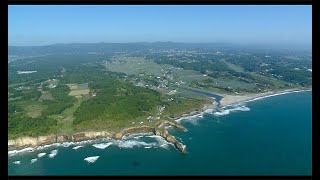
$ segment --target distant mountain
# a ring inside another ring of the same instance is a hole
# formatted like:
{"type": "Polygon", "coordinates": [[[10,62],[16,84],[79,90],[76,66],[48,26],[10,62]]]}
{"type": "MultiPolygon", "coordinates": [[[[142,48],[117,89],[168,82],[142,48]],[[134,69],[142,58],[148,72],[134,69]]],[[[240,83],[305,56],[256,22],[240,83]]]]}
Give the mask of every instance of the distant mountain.
{"type": "Polygon", "coordinates": [[[290,46],[269,45],[239,45],[227,43],[191,43],[169,42],[144,42],[122,43],[106,43],[102,42],[100,43],[80,43],[56,44],[41,46],[8,46],[8,55],[15,56],[30,56],[37,55],[54,54],[77,53],[107,53],[124,52],[147,51],[151,49],[156,50],[166,50],[170,49],[181,50],[187,50],[202,49],[213,50],[217,49],[222,50],[229,50],[234,51],[235,49],[240,50],[244,50],[249,53],[256,52],[265,53],[266,51],[280,53],[309,53],[313,51],[306,48],[294,48],[296,49],[287,48],[290,46]]]}
{"type": "Polygon", "coordinates": [[[189,43],[167,42],[155,42],[151,43],[145,42],[139,42],[135,43],[78,43],[60,44],[56,44],[41,46],[8,46],[8,55],[30,55],[49,54],[72,53],[86,53],[90,52],[111,53],[121,51],[129,52],[136,51],[142,51],[150,49],[156,49],[160,50],[169,49],[183,49],[206,48],[211,48],[227,46],[226,44],[210,43],[189,43]]]}

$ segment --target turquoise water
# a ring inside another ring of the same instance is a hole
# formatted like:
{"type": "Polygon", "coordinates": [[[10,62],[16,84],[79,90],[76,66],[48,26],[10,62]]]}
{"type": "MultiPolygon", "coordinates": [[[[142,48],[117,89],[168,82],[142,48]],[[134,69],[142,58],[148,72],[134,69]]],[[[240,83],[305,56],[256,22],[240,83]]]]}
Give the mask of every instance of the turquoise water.
{"type": "MultiPolygon", "coordinates": [[[[202,118],[180,121],[188,129],[188,133],[169,128],[170,132],[180,138],[187,147],[187,154],[182,154],[171,145],[166,144],[162,139],[147,135],[143,137],[133,136],[121,141],[106,140],[104,146],[108,142],[114,143],[104,149],[100,149],[92,146],[103,142],[94,142],[76,150],[72,148],[77,145],[66,147],[52,147],[41,150],[8,156],[8,175],[15,175],[311,175],[312,171],[312,101],[311,92],[300,92],[271,97],[243,104],[238,110],[221,116],[207,114],[202,118]],[[90,156],[100,156],[94,163],[88,163],[83,159],[90,156]],[[54,149],[58,150],[57,155],[52,158],[47,156],[54,149]],[[48,154],[38,159],[38,154],[44,152],[48,154]],[[12,164],[19,159],[21,165],[12,164]],[[30,163],[33,158],[37,158],[36,162],[30,163]]],[[[232,110],[236,107],[228,107],[232,110]]]]}

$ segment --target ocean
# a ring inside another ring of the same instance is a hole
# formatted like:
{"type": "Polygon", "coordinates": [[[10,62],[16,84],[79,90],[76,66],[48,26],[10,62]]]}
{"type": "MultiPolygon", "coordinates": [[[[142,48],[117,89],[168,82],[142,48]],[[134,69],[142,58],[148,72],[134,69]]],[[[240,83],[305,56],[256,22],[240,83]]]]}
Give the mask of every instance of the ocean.
{"type": "Polygon", "coordinates": [[[211,114],[205,114],[201,117],[181,120],[181,122],[189,131],[183,132],[170,127],[168,131],[187,146],[187,153],[182,155],[173,145],[166,142],[160,137],[148,134],[131,135],[120,141],[105,139],[98,140],[81,144],[64,143],[63,146],[53,146],[29,152],[8,154],[8,175],[312,175],[312,92],[306,92],[292,93],[271,97],[227,107],[220,112],[211,114]]]}

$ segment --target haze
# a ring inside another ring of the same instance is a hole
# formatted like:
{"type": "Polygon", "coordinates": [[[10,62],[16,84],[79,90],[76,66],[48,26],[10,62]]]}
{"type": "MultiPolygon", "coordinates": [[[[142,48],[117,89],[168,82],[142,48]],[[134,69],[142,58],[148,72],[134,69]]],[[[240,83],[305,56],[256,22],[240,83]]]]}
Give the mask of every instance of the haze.
{"type": "Polygon", "coordinates": [[[209,42],[230,43],[246,45],[251,44],[288,46],[307,47],[311,47],[312,29],[312,6],[306,6],[206,6],[146,6],[51,6],[8,6],[8,44],[14,46],[35,46],[59,43],[118,42],[148,42],[163,41],[208,43],[209,42]]]}

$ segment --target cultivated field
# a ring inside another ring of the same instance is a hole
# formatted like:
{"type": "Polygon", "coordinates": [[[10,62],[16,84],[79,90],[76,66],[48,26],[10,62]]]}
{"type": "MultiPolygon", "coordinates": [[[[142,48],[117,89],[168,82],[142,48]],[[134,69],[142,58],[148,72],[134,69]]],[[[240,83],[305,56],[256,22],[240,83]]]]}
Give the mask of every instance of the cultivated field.
{"type": "Polygon", "coordinates": [[[81,84],[67,84],[69,87],[71,91],[68,95],[70,96],[81,97],[81,95],[85,95],[89,94],[90,90],[89,88],[88,90],[88,83],[85,83],[81,84]]]}
{"type": "Polygon", "coordinates": [[[80,90],[73,90],[67,95],[72,96],[76,96],[77,97],[78,96],[85,95],[89,94],[90,90],[88,89],[82,89],[80,90]]]}
{"type": "Polygon", "coordinates": [[[112,59],[114,63],[109,63],[105,65],[108,70],[115,72],[121,72],[127,74],[127,75],[134,74],[139,75],[137,74],[143,73],[149,75],[161,76],[163,74],[161,70],[171,67],[173,66],[169,65],[165,65],[167,64],[162,65],[155,63],[151,61],[148,61],[141,57],[142,58],[136,57],[131,57],[117,56],[112,59]]]}

